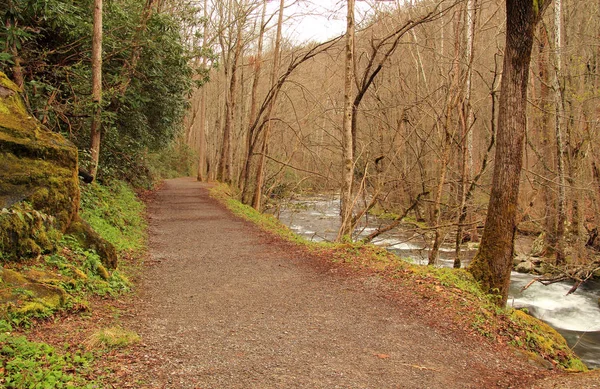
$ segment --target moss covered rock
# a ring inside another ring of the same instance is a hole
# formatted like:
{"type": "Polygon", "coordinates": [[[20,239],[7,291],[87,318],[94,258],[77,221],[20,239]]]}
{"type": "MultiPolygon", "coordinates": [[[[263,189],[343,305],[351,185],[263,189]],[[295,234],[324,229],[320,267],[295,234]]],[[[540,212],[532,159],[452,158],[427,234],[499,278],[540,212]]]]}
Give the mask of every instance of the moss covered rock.
{"type": "Polygon", "coordinates": [[[51,227],[64,232],[77,215],[80,197],[77,173],[77,149],[73,144],[60,135],[52,132],[35,119],[29,115],[19,94],[19,88],[0,72],[0,211],[0,251],[4,260],[13,260],[34,256],[52,249],[52,245],[47,233],[51,227]],[[29,205],[24,207],[23,202],[29,205]]]}
{"type": "Polygon", "coordinates": [[[67,294],[61,287],[54,285],[63,282],[69,282],[66,278],[53,273],[38,271],[29,271],[25,275],[13,270],[0,267],[0,314],[4,313],[8,310],[14,313],[27,316],[45,316],[64,306],[68,298],[67,294]]]}
{"type": "MultiPolygon", "coordinates": [[[[115,269],[117,266],[117,255],[115,247],[110,243],[104,239],[97,233],[92,228],[87,222],[78,217],[70,226],[67,232],[78,240],[82,246],[94,250],[101,258],[103,265],[111,269],[115,269]]],[[[100,270],[101,274],[104,279],[108,279],[108,272],[103,267],[104,271],[100,270]]]]}

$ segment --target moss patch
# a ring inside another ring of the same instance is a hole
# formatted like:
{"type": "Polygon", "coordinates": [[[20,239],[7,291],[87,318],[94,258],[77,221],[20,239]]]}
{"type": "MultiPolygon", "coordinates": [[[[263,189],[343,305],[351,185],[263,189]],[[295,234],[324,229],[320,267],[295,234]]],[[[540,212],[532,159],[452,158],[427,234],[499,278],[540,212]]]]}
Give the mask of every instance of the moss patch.
{"type": "Polygon", "coordinates": [[[60,234],[54,227],[54,218],[33,208],[29,203],[22,203],[10,209],[2,209],[0,212],[0,262],[15,261],[37,256],[41,254],[54,251],[56,247],[55,242],[60,234]]]}
{"type": "Polygon", "coordinates": [[[42,280],[55,279],[60,276],[43,272],[38,272],[27,277],[13,270],[0,267],[0,285],[3,291],[0,297],[0,316],[11,316],[17,320],[23,317],[47,317],[57,310],[64,306],[68,297],[66,292],[60,287],[46,283],[42,280]]]}

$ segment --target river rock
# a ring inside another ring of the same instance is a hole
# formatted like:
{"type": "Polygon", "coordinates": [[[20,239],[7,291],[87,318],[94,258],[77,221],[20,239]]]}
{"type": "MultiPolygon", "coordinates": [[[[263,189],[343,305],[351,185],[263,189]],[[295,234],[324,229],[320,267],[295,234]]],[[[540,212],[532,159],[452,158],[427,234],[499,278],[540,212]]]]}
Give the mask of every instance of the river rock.
{"type": "Polygon", "coordinates": [[[529,258],[527,255],[520,253],[519,253],[513,256],[513,267],[517,266],[518,265],[523,262],[525,262],[529,260],[529,258]]]}
{"type": "Polygon", "coordinates": [[[531,273],[535,270],[535,266],[532,261],[527,260],[522,262],[521,262],[514,267],[514,271],[521,273],[531,273]]]}

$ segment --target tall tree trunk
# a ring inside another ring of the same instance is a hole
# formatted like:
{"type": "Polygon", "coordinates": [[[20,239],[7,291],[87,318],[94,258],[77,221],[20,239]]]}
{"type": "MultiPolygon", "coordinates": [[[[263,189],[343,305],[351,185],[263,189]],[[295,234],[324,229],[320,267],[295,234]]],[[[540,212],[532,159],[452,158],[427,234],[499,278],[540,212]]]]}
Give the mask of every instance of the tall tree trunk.
{"type": "MultiPolygon", "coordinates": [[[[468,0],[465,13],[466,23],[466,37],[465,58],[467,67],[464,87],[465,91],[463,102],[462,117],[462,145],[461,178],[459,190],[459,211],[455,244],[455,258],[453,268],[461,268],[461,250],[460,248],[463,238],[464,223],[467,219],[467,189],[473,175],[473,115],[471,105],[471,101],[473,62],[474,38],[475,30],[476,0],[468,0]]],[[[473,236],[477,229],[474,228],[473,236]]]]}
{"type": "Polygon", "coordinates": [[[353,112],[353,91],[355,74],[354,73],[354,47],[355,31],[354,10],[355,0],[348,0],[347,5],[347,24],[345,53],[346,51],[345,64],[344,99],[344,111],[342,131],[343,141],[343,164],[341,198],[341,224],[337,239],[340,240],[347,236],[351,237],[352,231],[352,217],[353,205],[352,201],[353,171],[353,147],[354,149],[353,140],[352,122],[353,112]]]}
{"type": "Polygon", "coordinates": [[[254,74],[251,92],[250,112],[249,113],[248,125],[249,129],[246,135],[246,154],[239,180],[241,193],[242,202],[247,203],[248,191],[248,184],[255,142],[254,143],[255,131],[249,130],[256,119],[258,98],[257,99],[258,87],[260,82],[262,66],[262,55],[264,39],[266,10],[267,6],[267,0],[264,0],[260,24],[260,29],[258,39],[257,53],[255,57],[254,74]]]}
{"type": "Polygon", "coordinates": [[[498,129],[498,137],[490,201],[480,249],[468,268],[486,293],[500,295],[496,303],[503,307],[507,302],[513,256],[520,177],[523,159],[523,150],[526,122],[527,90],[532,47],[535,28],[550,0],[506,0],[507,25],[506,30],[506,42],[500,98],[498,129]]]}
{"type": "MultiPolygon", "coordinates": [[[[264,131],[260,158],[257,168],[255,185],[252,205],[255,209],[260,210],[262,201],[262,189],[264,182],[264,172],[268,147],[272,125],[272,116],[276,100],[275,98],[270,101],[266,119],[266,128],[264,131]]],[[[280,58],[284,5],[284,0],[280,0],[280,5],[278,17],[276,37],[274,52],[273,67],[271,75],[271,87],[275,86],[278,75],[280,58]]]]}
{"type": "Polygon", "coordinates": [[[562,0],[554,0],[554,21],[555,35],[554,59],[555,71],[553,83],[554,92],[555,118],[555,133],[557,144],[558,191],[557,212],[556,243],[556,264],[561,266],[565,261],[565,244],[566,214],[566,202],[565,159],[564,114],[564,103],[560,79],[562,76],[562,0]]]}
{"type": "MultiPolygon", "coordinates": [[[[198,133],[198,165],[197,180],[202,182],[207,181],[207,166],[206,143],[206,103],[207,95],[206,86],[203,84],[201,93],[198,133]]],[[[203,44],[203,52],[207,49],[208,19],[207,21],[208,13],[208,0],[204,0],[204,15],[203,44]]],[[[202,66],[205,71],[207,62],[206,56],[203,56],[202,66]]]]}
{"type": "MultiPolygon", "coordinates": [[[[221,152],[217,179],[227,183],[232,183],[232,145],[231,145],[235,119],[235,113],[237,96],[238,76],[238,69],[243,46],[242,35],[244,21],[240,18],[236,17],[237,28],[236,35],[236,42],[230,70],[230,77],[225,76],[229,85],[225,103],[226,107],[225,112],[225,120],[223,130],[223,140],[221,152]]],[[[229,9],[230,15],[232,11],[229,9]]]]}
{"type": "Polygon", "coordinates": [[[102,22],[103,5],[102,0],[94,0],[93,23],[92,52],[92,94],[93,110],[91,128],[91,143],[90,147],[91,161],[90,174],[95,177],[97,173],[99,161],[101,138],[101,115],[102,111],[101,107],[102,99],[102,22]]]}
{"type": "Polygon", "coordinates": [[[447,93],[443,127],[444,133],[444,138],[442,146],[442,154],[440,162],[440,170],[433,206],[432,224],[435,229],[434,241],[428,257],[428,265],[435,265],[437,262],[439,251],[444,239],[445,233],[440,226],[441,222],[441,212],[443,189],[446,182],[446,178],[452,147],[452,141],[456,133],[456,129],[452,133],[450,127],[452,124],[452,114],[459,103],[459,97],[461,93],[459,86],[460,69],[459,67],[460,45],[460,37],[461,25],[459,15],[459,11],[456,11],[454,55],[452,65],[450,83],[447,93]]]}
{"type": "MultiPolygon", "coordinates": [[[[554,135],[550,125],[550,118],[548,112],[551,112],[550,95],[550,86],[552,82],[550,78],[549,65],[549,57],[548,53],[549,43],[548,33],[544,25],[540,23],[539,30],[538,63],[538,72],[540,79],[540,105],[542,109],[540,121],[539,125],[541,132],[542,155],[545,161],[544,165],[546,173],[552,173],[555,165],[554,161],[557,154],[553,150],[553,146],[552,139],[554,135]]],[[[554,249],[556,245],[556,198],[553,193],[555,191],[548,187],[542,190],[542,194],[545,212],[544,219],[544,223],[546,234],[546,245],[554,249]]],[[[545,181],[543,186],[550,186],[545,181]]]]}

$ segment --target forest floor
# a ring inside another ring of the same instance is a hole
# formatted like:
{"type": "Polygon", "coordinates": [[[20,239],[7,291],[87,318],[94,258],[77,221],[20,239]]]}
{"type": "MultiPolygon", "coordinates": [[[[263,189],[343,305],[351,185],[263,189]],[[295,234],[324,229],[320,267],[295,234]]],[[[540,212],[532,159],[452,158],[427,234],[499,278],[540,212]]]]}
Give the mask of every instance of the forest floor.
{"type": "Polygon", "coordinates": [[[110,355],[100,363],[113,366],[113,380],[118,388],[442,388],[600,388],[599,374],[570,376],[543,368],[518,355],[507,346],[490,342],[480,335],[466,332],[447,324],[452,321],[446,311],[431,312],[413,292],[390,284],[376,277],[312,255],[301,247],[284,241],[233,215],[208,193],[208,187],[191,179],[167,180],[148,207],[150,227],[149,250],[137,296],[122,307],[119,319],[122,325],[137,332],[143,340],[123,354],[110,355]]]}

